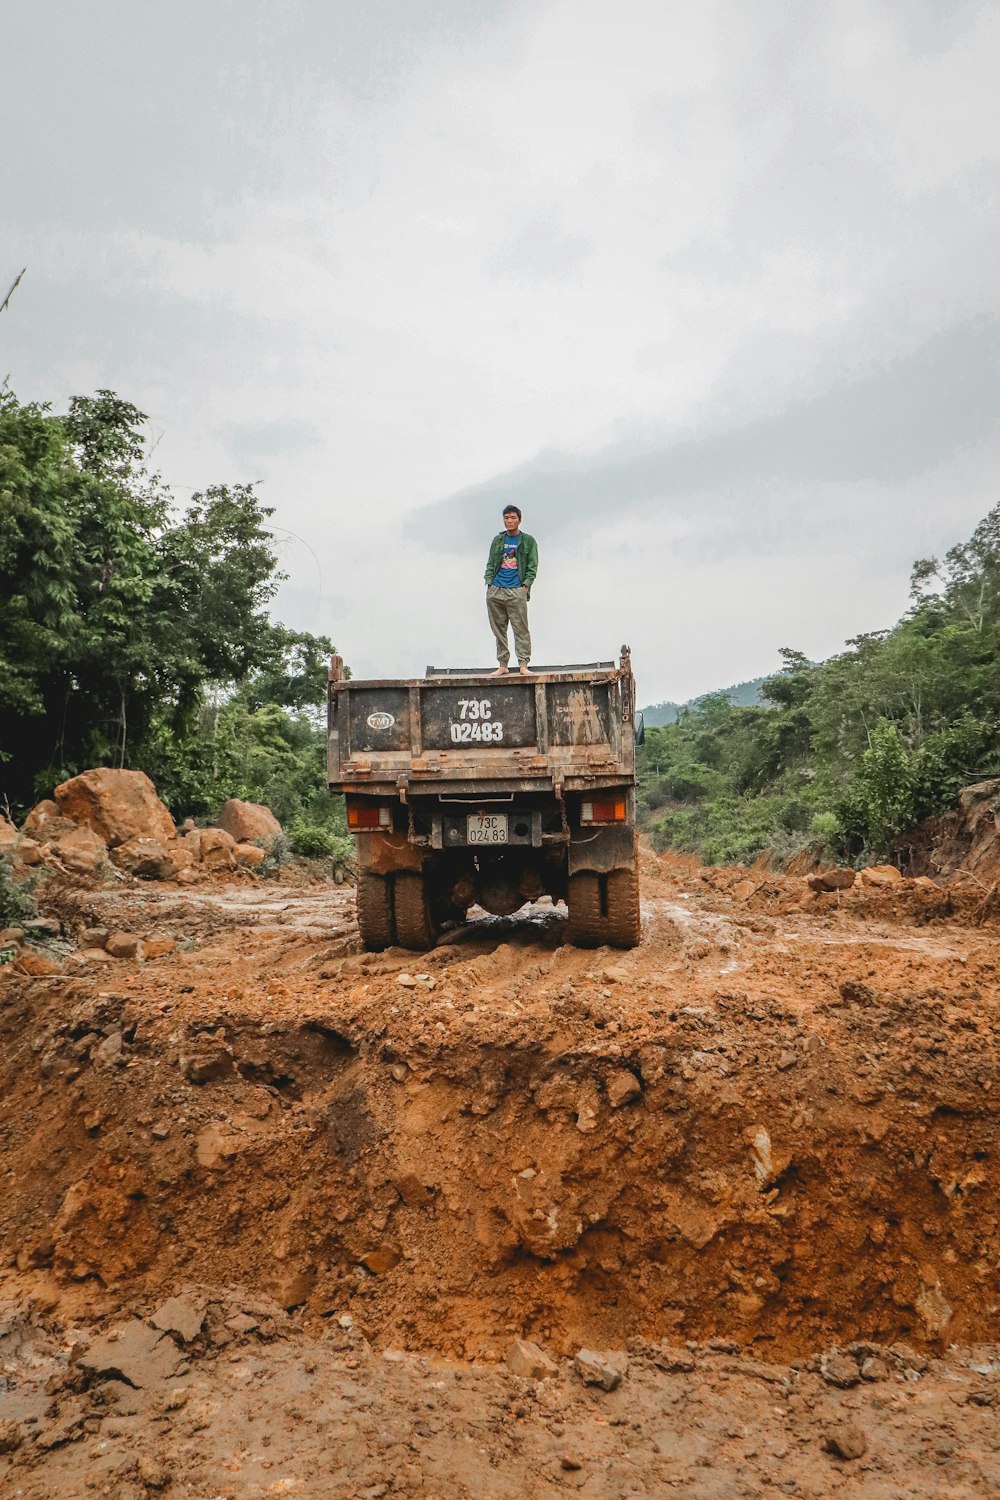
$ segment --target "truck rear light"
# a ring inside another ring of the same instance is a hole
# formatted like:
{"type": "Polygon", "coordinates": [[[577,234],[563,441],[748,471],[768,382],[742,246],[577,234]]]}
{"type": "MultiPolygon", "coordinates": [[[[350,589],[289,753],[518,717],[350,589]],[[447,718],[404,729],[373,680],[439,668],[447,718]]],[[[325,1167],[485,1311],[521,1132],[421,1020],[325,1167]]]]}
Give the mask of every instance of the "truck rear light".
{"type": "Polygon", "coordinates": [[[391,827],[392,818],[390,808],[386,806],[355,806],[349,805],[347,811],[347,821],[349,829],[361,829],[382,827],[386,828],[391,827]]]}
{"type": "Polygon", "coordinates": [[[626,801],[624,797],[596,800],[598,799],[584,801],[581,806],[581,822],[585,823],[604,822],[617,822],[626,820],[626,801]]]}

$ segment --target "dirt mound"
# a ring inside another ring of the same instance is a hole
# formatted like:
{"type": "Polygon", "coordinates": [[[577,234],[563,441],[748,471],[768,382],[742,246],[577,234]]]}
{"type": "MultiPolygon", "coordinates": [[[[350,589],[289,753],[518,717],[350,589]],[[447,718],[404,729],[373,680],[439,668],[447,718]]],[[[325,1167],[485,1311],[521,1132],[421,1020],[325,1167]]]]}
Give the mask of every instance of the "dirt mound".
{"type": "MultiPolygon", "coordinates": [[[[0,1131],[7,1177],[0,1212],[8,1305],[44,1307],[54,1329],[93,1324],[88,1343],[132,1319],[138,1348],[160,1348],[147,1322],[173,1296],[212,1309],[184,1347],[195,1410],[206,1413],[229,1387],[220,1349],[273,1385],[302,1413],[317,1413],[346,1368],[387,1426],[386,1354],[412,1351],[392,1398],[422,1404],[435,1359],[503,1365],[513,1340],[535,1342],[559,1373],[537,1386],[490,1370],[454,1419],[472,1431],[499,1398],[525,1413],[497,1432],[496,1463],[526,1462],[523,1493],[556,1493],[568,1474],[594,1478],[589,1494],[627,1492],[601,1465],[624,1457],[600,1424],[618,1416],[657,1431],[667,1394],[678,1393],[677,1424],[663,1426],[666,1470],[651,1447],[629,1472],[640,1494],[676,1478],[709,1496],[682,1414],[708,1399],[711,1442],[698,1452],[724,1486],[742,1464],[750,1494],[765,1472],[821,1496],[838,1464],[870,1462],[828,1424],[862,1425],[884,1459],[897,1442],[868,1390],[946,1378],[943,1350],[1000,1338],[995,1282],[1000,1126],[993,1101],[1000,1076],[996,933],[949,919],[899,921],[888,903],[917,901],[916,882],[816,893],[804,910],[776,876],[756,870],[748,897],[714,871],[643,855],[643,945],[628,955],[565,945],[565,917],[546,902],[515,918],[473,920],[426,955],[360,953],[351,892],[336,886],[121,887],[67,892],[60,916],[63,972],[37,978],[0,968],[0,1131]],[[69,946],[68,938],[119,931],[137,940],[131,957],[69,946]],[[260,1351],[244,1317],[275,1330],[283,1352],[260,1351]],[[571,1442],[563,1469],[547,1423],[554,1412],[571,1442]],[[608,1395],[617,1352],[629,1351],[626,1385],[608,1395]],[[790,1465],[759,1464],[782,1441],[790,1465]],[[154,934],[174,947],[142,961],[154,934]],[[748,1436],[731,1448],[723,1417],[748,1436]],[[300,1375],[309,1359],[327,1382],[300,1375]]],[[[103,1429],[93,1392],[116,1377],[105,1359],[45,1422],[75,1424],[80,1441],[103,1429]]],[[[434,1478],[427,1450],[391,1464],[402,1493],[485,1494],[469,1477],[434,1478]]],[[[207,1441],[184,1426],[191,1494],[222,1492],[204,1467],[207,1441]]],[[[973,1494],[991,1475],[976,1408],[967,1413],[981,1459],[946,1479],[973,1494]]],[[[29,1434],[19,1464],[43,1464],[50,1489],[57,1464],[29,1434]]],[[[355,1414],[364,1462],[379,1443],[355,1414]]],[[[951,1375],[978,1392],[964,1354],[951,1375]]],[[[269,1408],[263,1397],[247,1420],[263,1431],[269,1408]]],[[[222,1417],[205,1426],[226,1446],[222,1417]]]]}

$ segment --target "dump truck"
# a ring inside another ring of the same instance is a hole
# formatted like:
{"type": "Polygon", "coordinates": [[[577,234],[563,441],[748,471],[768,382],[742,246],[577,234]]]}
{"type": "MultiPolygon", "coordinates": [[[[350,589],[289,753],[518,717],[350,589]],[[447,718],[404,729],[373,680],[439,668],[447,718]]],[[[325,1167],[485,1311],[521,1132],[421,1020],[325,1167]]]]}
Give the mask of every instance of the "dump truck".
{"type": "Polygon", "coordinates": [[[636,946],[640,925],[635,819],[636,696],[629,649],[623,646],[620,661],[533,669],[530,674],[495,675],[487,669],[427,669],[424,679],[356,680],[346,677],[340,656],[331,659],[328,706],[328,780],[331,791],[344,794],[348,828],[357,842],[357,911],[363,946],[371,952],[395,945],[419,951],[431,948],[448,922],[461,922],[475,903],[494,915],[509,915],[544,895],[568,905],[567,939],[576,946],[636,946]]]}

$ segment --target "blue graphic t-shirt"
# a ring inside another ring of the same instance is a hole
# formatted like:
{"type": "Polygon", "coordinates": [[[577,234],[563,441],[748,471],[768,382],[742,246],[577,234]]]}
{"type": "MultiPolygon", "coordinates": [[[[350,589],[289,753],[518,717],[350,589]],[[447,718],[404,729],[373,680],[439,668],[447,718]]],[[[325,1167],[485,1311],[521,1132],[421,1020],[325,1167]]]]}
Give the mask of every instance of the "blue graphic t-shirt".
{"type": "Polygon", "coordinates": [[[501,588],[517,588],[521,586],[521,579],[518,564],[518,550],[520,539],[520,533],[512,537],[508,536],[504,538],[502,562],[494,578],[493,583],[501,588]]]}

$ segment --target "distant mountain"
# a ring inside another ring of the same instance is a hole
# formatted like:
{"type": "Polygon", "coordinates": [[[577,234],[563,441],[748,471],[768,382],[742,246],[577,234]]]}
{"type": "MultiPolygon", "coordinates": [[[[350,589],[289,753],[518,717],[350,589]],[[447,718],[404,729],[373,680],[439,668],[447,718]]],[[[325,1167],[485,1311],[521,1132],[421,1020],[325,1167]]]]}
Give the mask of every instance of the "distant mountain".
{"type": "MultiPolygon", "coordinates": [[[[706,693],[680,704],[670,701],[666,701],[641,709],[646,727],[658,727],[675,722],[680,712],[701,702],[706,698],[715,695],[706,693]]],[[[724,692],[734,706],[752,706],[762,703],[760,688],[767,678],[776,674],[772,673],[719,690],[724,692]]]]}

